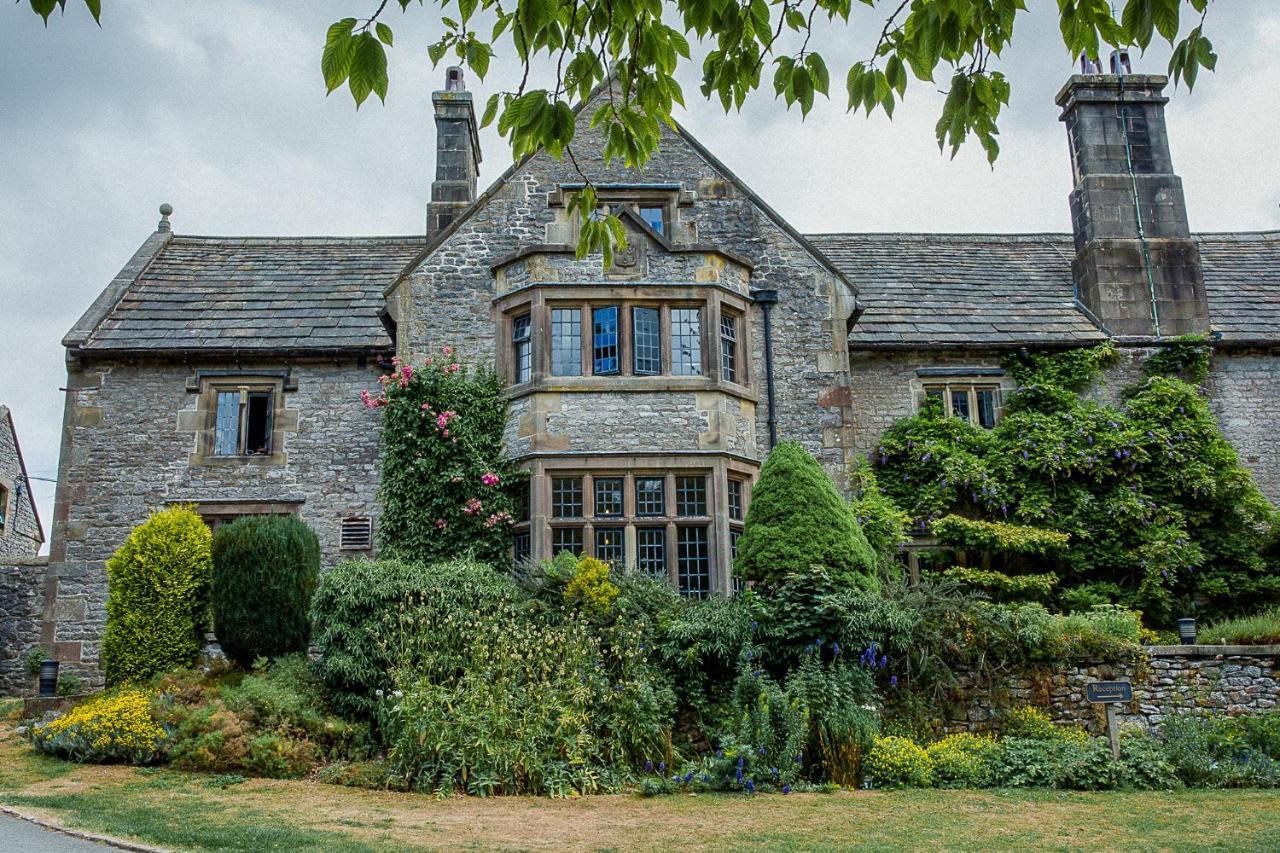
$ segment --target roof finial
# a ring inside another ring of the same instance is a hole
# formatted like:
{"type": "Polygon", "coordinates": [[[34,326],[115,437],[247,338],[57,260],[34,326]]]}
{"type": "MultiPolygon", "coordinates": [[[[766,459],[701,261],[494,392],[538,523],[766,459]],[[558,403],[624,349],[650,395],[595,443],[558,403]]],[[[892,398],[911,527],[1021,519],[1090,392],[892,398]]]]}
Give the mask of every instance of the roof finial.
{"type": "Polygon", "coordinates": [[[161,218],[157,226],[157,230],[163,232],[171,231],[171,227],[169,218],[173,211],[173,206],[167,203],[162,203],[159,208],[161,218]]]}

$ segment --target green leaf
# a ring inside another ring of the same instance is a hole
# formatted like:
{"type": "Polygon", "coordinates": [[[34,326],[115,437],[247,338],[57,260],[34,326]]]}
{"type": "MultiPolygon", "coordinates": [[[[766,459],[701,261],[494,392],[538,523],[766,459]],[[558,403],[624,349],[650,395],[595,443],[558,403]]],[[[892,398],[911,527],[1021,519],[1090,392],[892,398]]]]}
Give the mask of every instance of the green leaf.
{"type": "Polygon", "coordinates": [[[352,32],[357,22],[355,18],[346,18],[330,26],[327,32],[325,48],[322,55],[321,68],[327,88],[327,93],[331,93],[349,78],[353,40],[352,32]]]}
{"type": "Polygon", "coordinates": [[[376,93],[384,103],[387,84],[387,62],[384,47],[372,34],[366,32],[356,36],[351,50],[350,63],[349,88],[358,108],[367,98],[371,92],[376,93]]]}
{"type": "Polygon", "coordinates": [[[500,93],[495,93],[489,97],[483,115],[480,127],[486,127],[494,121],[500,104],[500,93]]]}
{"type": "Polygon", "coordinates": [[[389,47],[393,46],[393,31],[386,23],[378,22],[376,26],[377,37],[382,43],[389,47]]]}
{"type": "Polygon", "coordinates": [[[85,0],[85,4],[92,16],[95,22],[100,25],[101,5],[101,0],[85,0]]]}
{"type": "Polygon", "coordinates": [[[52,13],[59,5],[58,0],[30,0],[30,4],[33,11],[43,19],[47,27],[49,17],[52,13]]]}

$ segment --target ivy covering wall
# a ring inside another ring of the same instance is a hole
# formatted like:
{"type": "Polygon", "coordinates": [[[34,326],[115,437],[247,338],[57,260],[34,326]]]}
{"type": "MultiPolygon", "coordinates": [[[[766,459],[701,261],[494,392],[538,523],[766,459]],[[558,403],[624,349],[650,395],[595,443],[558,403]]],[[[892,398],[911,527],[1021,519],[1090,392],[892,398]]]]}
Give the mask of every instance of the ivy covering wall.
{"type": "Polygon", "coordinates": [[[1181,615],[1216,616],[1254,608],[1280,597],[1280,582],[1271,555],[1276,514],[1222,433],[1198,384],[1207,376],[1210,350],[1200,339],[1184,338],[1145,360],[1143,380],[1125,389],[1118,405],[1103,404],[1081,395],[1118,356],[1112,344],[1051,354],[1010,355],[1005,365],[1021,387],[1006,400],[1004,418],[990,431],[944,415],[936,401],[929,400],[917,415],[899,421],[888,430],[869,458],[882,491],[909,514],[919,529],[931,529],[945,546],[933,563],[939,571],[964,562],[967,570],[949,576],[975,585],[1028,598],[1051,598],[1062,608],[1083,610],[1096,603],[1117,603],[1143,611],[1150,623],[1166,625],[1181,615]]]}

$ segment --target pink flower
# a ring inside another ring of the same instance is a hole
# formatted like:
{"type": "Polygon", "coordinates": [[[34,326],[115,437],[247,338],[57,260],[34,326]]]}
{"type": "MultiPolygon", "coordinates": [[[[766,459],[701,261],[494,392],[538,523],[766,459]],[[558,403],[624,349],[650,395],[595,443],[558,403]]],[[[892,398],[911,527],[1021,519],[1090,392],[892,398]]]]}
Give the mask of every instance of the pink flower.
{"type": "Polygon", "coordinates": [[[451,483],[457,483],[462,482],[463,477],[459,475],[451,476],[451,483]]]}
{"type": "Polygon", "coordinates": [[[497,512],[489,515],[484,523],[487,528],[491,528],[502,523],[511,523],[513,519],[509,513],[505,512],[497,512]]]}
{"type": "Polygon", "coordinates": [[[408,365],[403,365],[399,371],[398,380],[399,387],[406,388],[411,380],[413,372],[413,368],[408,365]]]}
{"type": "Polygon", "coordinates": [[[430,411],[431,407],[429,402],[424,402],[421,406],[421,410],[426,411],[430,411]]]}
{"type": "Polygon", "coordinates": [[[387,401],[385,397],[374,397],[366,390],[362,390],[360,394],[360,398],[364,406],[368,408],[375,408],[386,405],[387,401]]]}
{"type": "Polygon", "coordinates": [[[471,514],[475,514],[483,510],[483,506],[481,501],[475,498],[471,498],[464,504],[463,509],[464,513],[471,514]]]}
{"type": "Polygon", "coordinates": [[[482,483],[488,486],[496,486],[501,482],[500,478],[497,474],[489,472],[482,475],[481,479],[482,483]]]}
{"type": "Polygon", "coordinates": [[[446,428],[450,420],[457,417],[457,413],[452,410],[448,410],[437,415],[437,426],[442,430],[446,428]]]}
{"type": "Polygon", "coordinates": [[[460,369],[460,364],[455,362],[449,365],[448,370],[451,373],[457,373],[460,369]]]}
{"type": "Polygon", "coordinates": [[[447,526],[447,522],[443,519],[436,519],[434,523],[435,527],[442,530],[447,526]]]}
{"type": "Polygon", "coordinates": [[[448,345],[444,345],[441,349],[441,353],[446,356],[450,356],[454,353],[453,347],[448,345]]]}

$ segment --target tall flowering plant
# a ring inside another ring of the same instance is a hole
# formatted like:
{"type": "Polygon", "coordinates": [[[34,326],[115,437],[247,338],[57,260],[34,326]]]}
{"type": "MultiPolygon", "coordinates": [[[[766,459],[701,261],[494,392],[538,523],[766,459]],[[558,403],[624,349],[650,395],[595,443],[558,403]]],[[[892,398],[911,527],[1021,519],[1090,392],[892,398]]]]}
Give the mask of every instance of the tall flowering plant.
{"type": "Polygon", "coordinates": [[[505,453],[502,443],[507,409],[501,381],[492,369],[467,365],[447,346],[417,365],[393,357],[376,390],[361,392],[362,405],[383,412],[379,544],[387,555],[426,562],[446,561],[468,551],[481,561],[494,562],[508,558],[516,492],[523,475],[505,453]]]}

